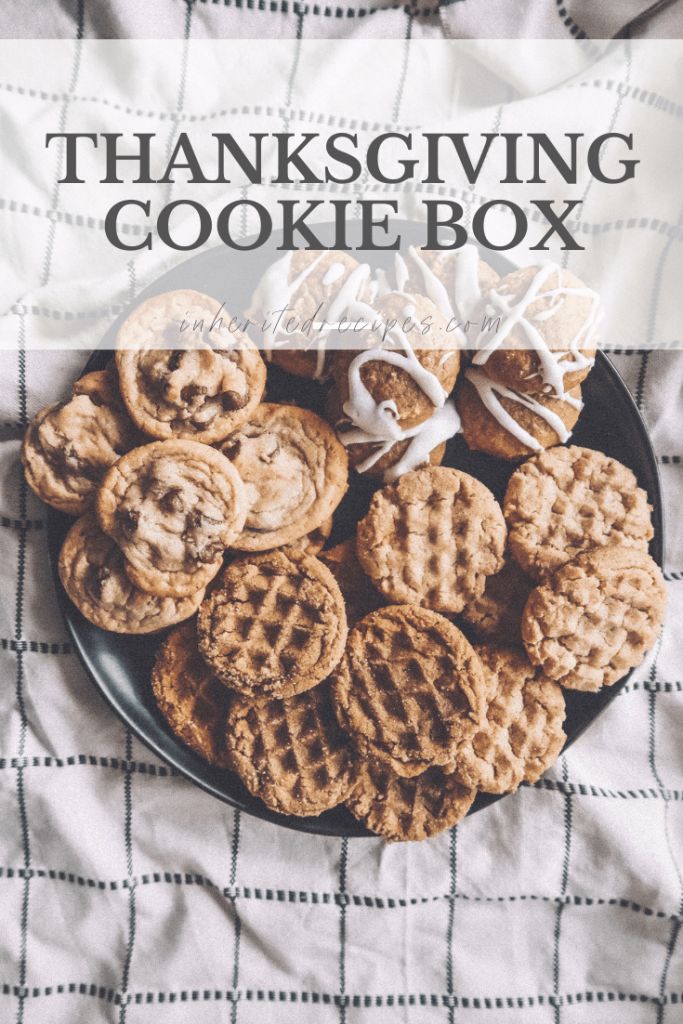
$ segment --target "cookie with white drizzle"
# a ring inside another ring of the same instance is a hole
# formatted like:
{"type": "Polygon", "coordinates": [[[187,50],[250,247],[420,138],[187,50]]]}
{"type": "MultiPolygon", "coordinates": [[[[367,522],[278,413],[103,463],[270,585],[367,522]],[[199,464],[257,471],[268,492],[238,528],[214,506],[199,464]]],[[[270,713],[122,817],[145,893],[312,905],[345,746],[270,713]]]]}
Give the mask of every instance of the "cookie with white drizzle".
{"type": "Polygon", "coordinates": [[[575,387],[561,398],[553,394],[540,393],[534,394],[514,390],[491,380],[483,370],[471,366],[465,371],[456,391],[455,401],[464,438],[470,448],[504,459],[515,459],[567,442],[583,408],[580,385],[575,387]]]}
{"type": "Polygon", "coordinates": [[[552,392],[560,398],[586,378],[594,362],[601,311],[599,296],[569,271],[549,262],[539,266],[517,270],[503,278],[484,298],[482,313],[493,322],[500,318],[494,330],[482,330],[476,342],[473,365],[485,369],[489,378],[513,390],[533,393],[552,392]]]}
{"type": "Polygon", "coordinates": [[[449,400],[426,421],[409,431],[405,431],[403,439],[397,441],[368,439],[364,432],[355,427],[351,420],[343,414],[342,405],[337,388],[333,386],[328,395],[325,407],[326,416],[335,428],[338,437],[346,449],[350,464],[358,473],[380,478],[388,484],[403,474],[426,464],[440,465],[446,452],[446,442],[459,430],[459,418],[453,401],[449,400]]]}
{"type": "Polygon", "coordinates": [[[302,250],[287,253],[267,268],[253,294],[247,315],[255,324],[266,358],[292,374],[309,379],[324,380],[329,377],[332,356],[326,347],[334,326],[345,315],[348,305],[360,299],[370,274],[370,268],[346,252],[335,250],[319,252],[302,250]],[[292,322],[293,330],[287,331],[287,322],[292,322]],[[278,312],[283,310],[287,313],[278,317],[278,312]]]}
{"type": "MultiPolygon", "coordinates": [[[[448,322],[430,300],[422,296],[391,292],[377,300],[373,308],[374,319],[367,318],[363,309],[360,318],[370,326],[367,332],[359,332],[358,338],[364,349],[352,352],[340,351],[334,361],[333,374],[342,402],[343,411],[368,440],[398,441],[404,439],[408,431],[429,419],[435,411],[443,406],[456,380],[460,363],[460,355],[456,344],[448,334],[448,322]]],[[[357,308],[352,306],[350,316],[355,316],[357,308]]],[[[363,438],[357,437],[353,443],[361,443],[363,438]]]]}

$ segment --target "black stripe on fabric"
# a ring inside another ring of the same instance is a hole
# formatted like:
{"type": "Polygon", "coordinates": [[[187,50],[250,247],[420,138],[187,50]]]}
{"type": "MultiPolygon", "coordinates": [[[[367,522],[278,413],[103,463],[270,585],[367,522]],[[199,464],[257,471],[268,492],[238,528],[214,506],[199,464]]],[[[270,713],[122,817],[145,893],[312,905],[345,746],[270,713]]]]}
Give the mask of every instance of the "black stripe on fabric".
{"type": "MultiPolygon", "coordinates": [[[[176,990],[150,990],[131,993],[127,1005],[171,1004],[189,1002],[232,1001],[241,1000],[252,1003],[298,1003],[306,1005],[346,1006],[365,1009],[399,1007],[447,1007],[452,1003],[457,1008],[482,1010],[505,1009],[520,1009],[555,1005],[555,997],[544,993],[524,996],[449,996],[444,993],[424,993],[352,994],[342,998],[339,994],[322,991],[258,989],[232,990],[208,986],[203,988],[176,990]]],[[[683,1005],[683,991],[674,991],[658,996],[647,993],[618,990],[588,990],[564,993],[560,996],[563,1005],[622,1003],[637,1003],[655,1005],[683,1005]]],[[[84,982],[71,982],[40,987],[36,986],[22,988],[5,983],[0,986],[0,995],[18,995],[20,991],[28,998],[35,999],[67,994],[91,997],[116,1005],[121,1005],[121,994],[118,990],[84,982]]]]}
{"type": "MultiPolygon", "coordinates": [[[[135,944],[136,926],[136,892],[137,884],[134,874],[132,828],[133,811],[132,802],[132,772],[126,769],[124,777],[124,839],[127,875],[128,905],[128,934],[125,955],[121,977],[121,997],[119,1020],[119,1024],[125,1024],[129,1002],[129,987],[130,971],[135,944]]],[[[125,751],[126,761],[129,765],[132,761],[132,734],[129,728],[126,728],[125,751]]]]}
{"type": "Polygon", "coordinates": [[[668,582],[679,582],[683,580],[683,571],[664,571],[663,574],[664,579],[668,582]]]}
{"type": "MultiPolygon", "coordinates": [[[[58,133],[63,134],[66,129],[67,116],[70,102],[76,87],[80,71],[84,25],[84,14],[85,0],[77,0],[76,26],[77,30],[70,79],[67,92],[64,94],[60,111],[58,133]]],[[[56,218],[50,218],[50,221],[41,277],[41,286],[45,286],[50,280],[57,224],[56,218]]],[[[52,191],[51,210],[56,211],[59,203],[60,185],[60,167],[64,150],[64,144],[62,139],[58,152],[57,168],[52,191]]]]}
{"type": "MultiPolygon", "coordinates": [[[[223,895],[228,898],[232,906],[234,923],[233,940],[234,944],[233,955],[232,989],[238,993],[240,958],[241,920],[237,904],[238,889],[236,885],[238,856],[239,850],[241,827],[241,813],[239,809],[235,809],[233,819],[233,832],[231,848],[230,874],[229,878],[230,886],[229,890],[223,890],[223,895]]],[[[231,1024],[236,1024],[237,1016],[237,998],[231,1008],[231,1024]]]]}
{"type": "Polygon", "coordinates": [[[447,947],[446,952],[446,991],[449,998],[448,1011],[448,1024],[455,1024],[455,1003],[453,999],[455,991],[454,986],[453,941],[454,931],[455,903],[457,896],[457,826],[453,826],[450,830],[449,843],[449,858],[450,884],[448,896],[448,912],[446,936],[447,947]]]}
{"type": "Polygon", "coordinates": [[[57,655],[69,655],[73,653],[72,645],[68,642],[43,642],[0,638],[0,649],[9,651],[26,653],[26,652],[57,655]]]}
{"type": "Polygon", "coordinates": [[[652,91],[636,86],[629,86],[624,88],[623,83],[610,79],[593,79],[595,80],[576,83],[577,88],[592,88],[609,90],[616,89],[623,89],[624,97],[636,102],[643,104],[656,111],[672,116],[677,119],[683,119],[683,105],[652,91]]]}
{"type": "Polygon", "coordinates": [[[664,454],[657,457],[660,464],[665,465],[679,465],[683,460],[680,455],[668,455],[664,454]]]}
{"type": "Polygon", "coordinates": [[[414,18],[428,18],[438,16],[441,8],[464,0],[439,0],[433,5],[424,7],[413,4],[394,3],[383,5],[356,8],[352,7],[334,7],[326,5],[302,3],[290,0],[198,0],[202,3],[242,10],[299,15],[309,15],[340,20],[345,19],[361,18],[383,13],[400,11],[414,18]]]}
{"type": "MultiPolygon", "coordinates": [[[[493,896],[472,896],[457,891],[417,897],[374,897],[346,892],[342,898],[339,892],[331,892],[259,888],[233,884],[222,887],[207,877],[196,873],[164,872],[145,873],[128,878],[106,880],[90,878],[63,870],[40,868],[30,868],[28,873],[31,879],[36,878],[73,885],[82,888],[112,892],[128,890],[133,883],[137,887],[159,885],[206,888],[222,896],[231,903],[238,899],[251,901],[338,907],[342,905],[360,908],[382,910],[405,909],[437,903],[511,904],[522,903],[566,904],[578,908],[606,907],[617,910],[623,910],[655,919],[683,923],[683,915],[652,908],[624,898],[591,897],[567,894],[563,897],[540,894],[520,894],[493,896]]],[[[23,879],[26,873],[23,868],[0,867],[0,879],[23,879]]]]}
{"type": "MultiPolygon", "coordinates": [[[[520,788],[528,788],[548,790],[575,795],[606,798],[611,799],[656,799],[663,798],[662,792],[654,788],[642,788],[623,790],[616,790],[580,783],[571,783],[549,778],[543,778],[529,787],[527,783],[522,783],[520,788]]],[[[677,801],[683,799],[683,791],[668,789],[666,793],[668,799],[677,801]]]]}
{"type": "MultiPolygon", "coordinates": [[[[27,538],[26,530],[22,529],[18,531],[17,572],[15,595],[15,620],[14,625],[16,648],[15,698],[20,720],[18,751],[16,770],[16,790],[23,859],[24,876],[22,889],[18,959],[18,976],[20,993],[17,997],[16,1023],[23,1024],[25,1008],[25,997],[22,993],[26,985],[28,956],[28,920],[30,901],[30,884],[31,854],[30,833],[26,803],[24,756],[28,726],[24,694],[25,673],[24,654],[22,647],[24,621],[24,600],[27,538]]],[[[27,410],[26,355],[25,321],[22,316],[19,327],[18,352],[19,420],[25,427],[28,421],[27,410]]],[[[26,520],[28,490],[24,475],[20,471],[19,480],[19,515],[21,520],[26,520]]]]}
{"type": "Polygon", "coordinates": [[[44,527],[44,521],[39,519],[32,519],[24,517],[20,518],[14,518],[3,515],[0,519],[0,526],[10,529],[26,531],[35,530],[42,530],[44,527]]]}
{"type": "Polygon", "coordinates": [[[620,690],[618,696],[634,692],[643,691],[647,692],[676,693],[683,692],[683,682],[679,681],[668,682],[664,681],[660,681],[650,682],[647,680],[626,684],[620,690]]]}
{"type": "MultiPolygon", "coordinates": [[[[666,790],[657,764],[656,745],[656,711],[657,691],[651,691],[648,697],[648,760],[653,777],[664,799],[663,820],[665,844],[678,881],[680,898],[677,919],[672,920],[669,938],[666,947],[664,960],[660,977],[659,990],[660,1001],[657,1007],[656,1024],[664,1024],[665,1004],[661,1001],[665,994],[669,971],[681,927],[681,915],[683,915],[683,876],[673,849],[669,827],[669,801],[666,795],[666,790]]],[[[649,673],[650,682],[655,682],[659,655],[661,650],[661,638],[649,673]]]]}
{"type": "Polygon", "coordinates": [[[569,32],[572,37],[579,40],[586,40],[589,38],[586,33],[575,21],[569,13],[564,5],[563,0],[556,0],[556,11],[560,19],[569,32]]]}
{"type": "MultiPolygon", "coordinates": [[[[561,873],[560,899],[556,903],[553,934],[553,968],[554,1024],[560,1024],[561,1016],[562,1000],[560,994],[560,983],[561,977],[560,968],[561,929],[563,911],[568,904],[566,899],[571,853],[572,821],[572,795],[566,792],[564,804],[564,848],[561,873]]],[[[568,784],[568,771],[567,760],[564,755],[561,760],[561,767],[564,784],[568,784]]]]}
{"type": "Polygon", "coordinates": [[[347,891],[348,837],[344,836],[341,840],[340,847],[338,886],[339,886],[335,901],[339,908],[339,952],[338,965],[339,987],[338,1001],[339,1011],[339,1024],[346,1024],[348,999],[346,991],[346,953],[347,931],[347,907],[349,903],[349,897],[347,891]]]}

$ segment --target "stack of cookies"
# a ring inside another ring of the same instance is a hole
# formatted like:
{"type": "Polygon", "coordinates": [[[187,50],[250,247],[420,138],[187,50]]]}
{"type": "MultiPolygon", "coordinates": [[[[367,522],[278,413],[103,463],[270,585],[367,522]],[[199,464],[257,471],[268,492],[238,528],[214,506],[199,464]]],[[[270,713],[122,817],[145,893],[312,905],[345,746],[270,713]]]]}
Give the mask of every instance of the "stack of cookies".
{"type": "Polygon", "coordinates": [[[39,498],[77,519],[64,539],[58,570],[66,592],[85,618],[104,630],[132,634],[167,632],[157,651],[151,685],[161,713],[178,737],[209,763],[237,774],[248,791],[280,814],[316,815],[343,803],[367,827],[390,840],[423,839],[458,822],[479,792],[504,793],[537,779],[556,759],[565,741],[563,688],[594,690],[617,681],[655,643],[666,601],[660,572],[646,551],[652,532],[648,501],[630,470],[597,451],[556,445],[562,436],[547,379],[571,398],[590,362],[592,294],[560,270],[524,272],[502,280],[471,252],[435,258],[413,251],[396,263],[396,284],[377,281],[347,253],[289,254],[268,272],[252,299],[252,312],[278,296],[283,304],[326,298],[330,323],[379,311],[392,324],[385,347],[369,327],[354,351],[284,351],[273,334],[266,356],[293,374],[328,380],[330,423],[301,406],[263,401],[268,368],[252,341],[217,321],[216,301],[191,290],[168,293],[143,302],[122,325],[113,363],[77,382],[67,401],[40,411],[27,431],[22,453],[27,480],[39,498]],[[514,471],[502,506],[477,478],[438,464],[459,420],[451,394],[464,357],[450,342],[446,324],[482,307],[502,310],[510,332],[534,333],[534,348],[491,350],[461,374],[456,399],[468,443],[508,458],[537,452],[514,471]],[[348,465],[380,477],[366,513],[351,537],[329,547],[334,514],[349,485],[348,465]],[[432,319],[433,341],[413,351],[400,317],[432,319]],[[507,392],[522,395],[520,427],[533,439],[520,450],[498,436],[514,437],[507,392]],[[185,342],[177,324],[193,324],[191,344],[185,342]],[[491,423],[492,393],[504,412],[491,423]],[[546,436],[536,421],[559,428],[546,436]],[[478,374],[495,383],[478,389],[478,374]]]}

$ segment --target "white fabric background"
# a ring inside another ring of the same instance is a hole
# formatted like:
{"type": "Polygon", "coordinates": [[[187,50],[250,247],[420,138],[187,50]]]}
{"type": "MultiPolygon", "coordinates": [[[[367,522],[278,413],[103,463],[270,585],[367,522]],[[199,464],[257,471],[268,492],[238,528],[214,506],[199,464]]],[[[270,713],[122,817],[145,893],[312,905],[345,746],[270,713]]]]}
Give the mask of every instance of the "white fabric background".
{"type": "MultiPolygon", "coordinates": [[[[26,171],[16,122],[4,118],[1,145],[15,173],[2,184],[3,336],[15,339],[14,353],[3,354],[0,462],[0,569],[4,598],[0,621],[0,1019],[42,1024],[85,1022],[278,1022],[419,1022],[541,1024],[671,1024],[683,1018],[683,962],[679,934],[683,913],[683,694],[681,620],[683,615],[682,436],[683,355],[654,351],[614,357],[650,427],[659,460],[668,511],[666,565],[671,607],[661,645],[607,711],[546,777],[433,841],[409,846],[309,837],[280,830],[226,808],[169,771],[132,738],[99,698],[71,652],[55,602],[45,555],[44,511],[22,485],[18,462],[19,437],[28,418],[46,401],[65,392],[83,361],[83,352],[41,353],[35,344],[85,331],[96,341],[116,310],[159,271],[153,260],[113,266],[109,282],[87,280],[88,235],[99,228],[87,206],[66,208],[55,186],[56,163],[26,171]]],[[[591,265],[590,254],[572,255],[570,266],[604,288],[626,273],[634,246],[649,271],[644,339],[680,340],[681,320],[673,294],[682,237],[675,195],[657,201],[657,220],[609,222],[601,266],[591,265]]],[[[162,22],[167,33],[286,34],[296,19],[306,32],[320,30],[320,16],[182,4],[158,1],[142,17],[140,5],[79,6],[81,27],[90,35],[115,29],[141,34],[162,22]]],[[[651,102],[650,81],[595,86],[593,95],[607,122],[626,108],[648,130],[680,138],[681,112],[675,101],[675,67],[669,103],[651,102]]],[[[0,89],[30,83],[23,124],[37,123],[55,101],[47,68],[22,66],[19,58],[10,83],[0,71],[0,89]]],[[[75,35],[72,11],[56,3],[30,33],[75,35]]],[[[382,35],[403,32],[411,17],[401,8],[365,20],[382,35]]],[[[58,89],[88,90],[75,62],[58,89]]],[[[555,34],[557,13],[553,10],[533,22],[555,34]]],[[[585,221],[601,221],[586,202],[585,221]]],[[[460,11],[477,5],[455,4],[451,29],[460,11]]],[[[325,30],[347,24],[325,18],[325,30]]]]}

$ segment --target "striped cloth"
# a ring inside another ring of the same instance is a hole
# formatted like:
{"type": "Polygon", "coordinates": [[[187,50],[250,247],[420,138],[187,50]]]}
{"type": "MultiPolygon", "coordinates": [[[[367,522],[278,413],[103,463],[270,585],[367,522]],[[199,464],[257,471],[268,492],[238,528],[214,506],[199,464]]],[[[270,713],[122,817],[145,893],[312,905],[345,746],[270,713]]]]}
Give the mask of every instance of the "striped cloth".
{"type": "MultiPolygon", "coordinates": [[[[613,334],[649,345],[613,356],[650,428],[660,465],[668,515],[665,565],[671,607],[661,643],[607,711],[543,779],[426,843],[391,847],[378,840],[327,839],[288,832],[242,815],[202,793],[150,755],[97,696],[70,648],[48,578],[44,510],[26,489],[17,463],[20,433],[37,408],[65,392],[84,361],[83,351],[40,351],[48,342],[97,339],[118,310],[165,267],[165,257],[112,259],[108,275],[90,278],[93,250],[102,243],[95,196],[59,189],[55,159],[37,168],[17,126],[54,124],[92,84],[86,49],[76,45],[62,74],[3,51],[0,92],[22,100],[5,115],[0,219],[5,237],[0,338],[3,342],[0,462],[0,562],[5,599],[0,616],[0,821],[0,1019],[29,1024],[238,1022],[245,1024],[393,1024],[398,1021],[458,1024],[673,1024],[683,1018],[683,957],[679,934],[683,913],[683,641],[677,625],[683,616],[683,439],[681,435],[682,355],[648,347],[680,339],[680,247],[683,218],[675,196],[662,195],[651,205],[629,192],[640,217],[602,211],[594,194],[583,204],[586,229],[602,238],[601,257],[573,253],[569,265],[604,290],[627,275],[634,246],[647,272],[640,320],[625,308],[613,334]]],[[[39,21],[22,24],[29,6],[13,7],[4,34],[107,36],[122,34],[305,35],[375,32],[380,36],[449,32],[476,35],[493,10],[499,35],[512,34],[501,1],[436,6],[428,13],[397,5],[326,7],[280,0],[213,5],[131,1],[115,5],[46,4],[39,21]]],[[[682,119],[672,66],[668,91],[634,75],[585,80],[606,126],[627,114],[655,138],[674,139],[682,119]]],[[[595,15],[596,4],[535,5],[526,32],[551,36],[595,15]]],[[[99,93],[98,130],[122,130],[99,93]]],[[[416,87],[408,66],[399,77],[404,96],[416,87]]],[[[169,94],[159,106],[193,115],[169,94]]],[[[628,21],[647,6],[628,2],[628,21]]]]}

